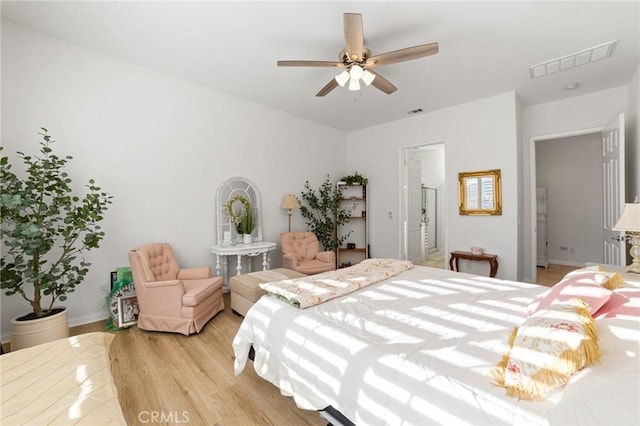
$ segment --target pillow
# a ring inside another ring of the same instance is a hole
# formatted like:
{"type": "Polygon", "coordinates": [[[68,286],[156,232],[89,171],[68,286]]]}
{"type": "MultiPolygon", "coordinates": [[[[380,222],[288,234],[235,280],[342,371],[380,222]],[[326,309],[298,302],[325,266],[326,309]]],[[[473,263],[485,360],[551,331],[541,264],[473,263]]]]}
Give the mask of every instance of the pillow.
{"type": "Polygon", "coordinates": [[[600,269],[597,269],[601,271],[614,272],[624,272],[626,268],[625,266],[609,264],[601,264],[590,262],[585,262],[586,267],[590,267],[596,266],[600,269]]]}
{"type": "Polygon", "coordinates": [[[635,273],[631,272],[627,272],[625,273],[620,273],[623,279],[623,287],[628,288],[640,288],[640,274],[635,273]]]}
{"type": "Polygon", "coordinates": [[[543,400],[553,390],[566,384],[574,373],[598,360],[600,356],[597,342],[598,338],[594,321],[590,314],[588,305],[582,299],[574,298],[568,301],[556,304],[538,311],[530,317],[519,327],[515,327],[509,339],[510,349],[490,372],[494,384],[505,388],[508,396],[531,401],[543,400]]]}
{"type": "Polygon", "coordinates": [[[595,264],[594,265],[583,267],[569,272],[562,278],[567,278],[573,275],[585,272],[604,272],[605,270],[602,266],[595,264]]]}
{"type": "Polygon", "coordinates": [[[580,298],[587,303],[591,316],[608,301],[611,295],[611,291],[597,284],[592,272],[590,273],[576,274],[568,278],[562,280],[537,298],[528,306],[527,316],[530,316],[538,310],[546,308],[555,303],[568,301],[572,298],[580,298]]]}
{"type": "Polygon", "coordinates": [[[640,317],[640,289],[634,288],[621,288],[613,292],[609,300],[593,315],[594,319],[614,318],[627,316],[640,317]]]}
{"type": "Polygon", "coordinates": [[[603,279],[605,281],[601,285],[606,288],[610,290],[614,290],[623,287],[624,281],[623,276],[619,273],[616,272],[614,273],[607,272],[602,274],[597,274],[596,281],[603,279]]]}
{"type": "Polygon", "coordinates": [[[594,283],[602,286],[610,290],[622,287],[624,279],[620,273],[616,272],[606,271],[599,266],[595,266],[591,267],[586,267],[572,271],[566,274],[561,281],[577,276],[581,276],[585,279],[593,279],[594,283]]]}

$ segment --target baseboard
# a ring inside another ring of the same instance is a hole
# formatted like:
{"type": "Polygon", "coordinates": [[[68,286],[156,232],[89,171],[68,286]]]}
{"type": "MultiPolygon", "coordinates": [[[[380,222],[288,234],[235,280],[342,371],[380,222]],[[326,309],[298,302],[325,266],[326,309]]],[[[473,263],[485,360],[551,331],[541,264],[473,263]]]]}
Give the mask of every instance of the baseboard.
{"type": "Polygon", "coordinates": [[[551,264],[561,265],[565,266],[580,267],[585,267],[585,262],[574,262],[563,260],[547,259],[548,263],[551,264]]]}
{"type": "Polygon", "coordinates": [[[81,317],[77,317],[69,320],[69,327],[74,327],[88,324],[104,320],[108,318],[109,314],[104,312],[100,312],[95,314],[87,315],[81,317]]]}

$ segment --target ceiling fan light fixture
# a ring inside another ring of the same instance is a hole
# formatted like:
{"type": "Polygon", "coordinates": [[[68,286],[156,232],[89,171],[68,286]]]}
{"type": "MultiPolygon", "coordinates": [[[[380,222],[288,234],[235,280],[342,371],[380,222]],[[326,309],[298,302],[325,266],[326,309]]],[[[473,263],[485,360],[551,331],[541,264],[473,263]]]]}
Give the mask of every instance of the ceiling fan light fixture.
{"type": "Polygon", "coordinates": [[[359,80],[363,75],[363,69],[358,65],[353,65],[350,70],[349,73],[352,80],[359,80]]]}
{"type": "Polygon", "coordinates": [[[335,77],[336,82],[342,87],[344,87],[347,82],[348,82],[350,78],[350,74],[346,69],[339,74],[335,77]]]}
{"type": "Polygon", "coordinates": [[[367,70],[364,70],[363,73],[362,77],[362,81],[368,86],[372,83],[376,76],[375,74],[367,70]]]}
{"type": "MultiPolygon", "coordinates": [[[[362,87],[361,81],[367,86],[371,85],[389,96],[398,89],[382,75],[368,69],[382,65],[388,65],[416,59],[439,53],[439,46],[437,42],[413,46],[372,56],[370,50],[364,46],[364,39],[362,20],[362,15],[358,13],[343,13],[343,19],[345,48],[338,53],[338,61],[310,60],[295,60],[277,61],[277,67],[316,67],[339,68],[339,74],[330,79],[315,96],[324,97],[339,86],[344,87],[351,91],[359,91],[362,87]]],[[[604,51],[599,55],[604,55],[604,51]]]]}

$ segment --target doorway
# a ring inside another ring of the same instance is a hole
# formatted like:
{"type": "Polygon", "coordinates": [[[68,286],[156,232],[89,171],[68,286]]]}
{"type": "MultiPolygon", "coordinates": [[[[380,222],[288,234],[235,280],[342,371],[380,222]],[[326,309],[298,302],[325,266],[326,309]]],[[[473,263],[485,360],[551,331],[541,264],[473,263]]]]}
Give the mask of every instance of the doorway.
{"type": "Polygon", "coordinates": [[[443,211],[445,192],[444,178],[445,151],[443,142],[437,142],[401,148],[401,203],[400,207],[401,221],[400,243],[401,258],[410,260],[416,264],[445,268],[445,217],[443,211]]]}
{"type": "Polygon", "coordinates": [[[531,138],[530,143],[530,162],[531,278],[536,283],[537,266],[545,267],[546,263],[573,266],[584,266],[586,261],[619,265],[623,263],[619,255],[624,249],[619,242],[612,241],[617,233],[610,229],[620,215],[624,202],[624,114],[620,114],[607,126],[531,138]],[[540,205],[541,188],[544,192],[544,206],[540,205]],[[592,162],[585,164],[577,164],[585,159],[592,162]],[[578,144],[572,148],[568,146],[572,142],[578,144]],[[588,139],[592,148],[588,153],[588,139]],[[549,163],[558,162],[555,167],[549,163]]]}

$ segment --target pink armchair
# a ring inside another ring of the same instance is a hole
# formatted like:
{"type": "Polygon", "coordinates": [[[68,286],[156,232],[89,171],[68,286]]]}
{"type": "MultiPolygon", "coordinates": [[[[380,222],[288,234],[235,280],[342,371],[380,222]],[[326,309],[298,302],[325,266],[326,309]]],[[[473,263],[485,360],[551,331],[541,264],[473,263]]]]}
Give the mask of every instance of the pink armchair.
{"type": "Polygon", "coordinates": [[[280,234],[281,248],[283,256],[283,267],[294,270],[309,275],[328,271],[336,269],[335,260],[335,253],[332,251],[326,251],[320,252],[320,246],[316,236],[311,232],[288,232],[280,234]]]}
{"type": "Polygon", "coordinates": [[[152,243],[135,248],[128,253],[139,307],[138,327],[145,330],[154,331],[176,332],[188,335],[199,332],[210,319],[224,308],[221,277],[212,277],[210,266],[180,269],[171,246],[166,243],[152,243]]]}

